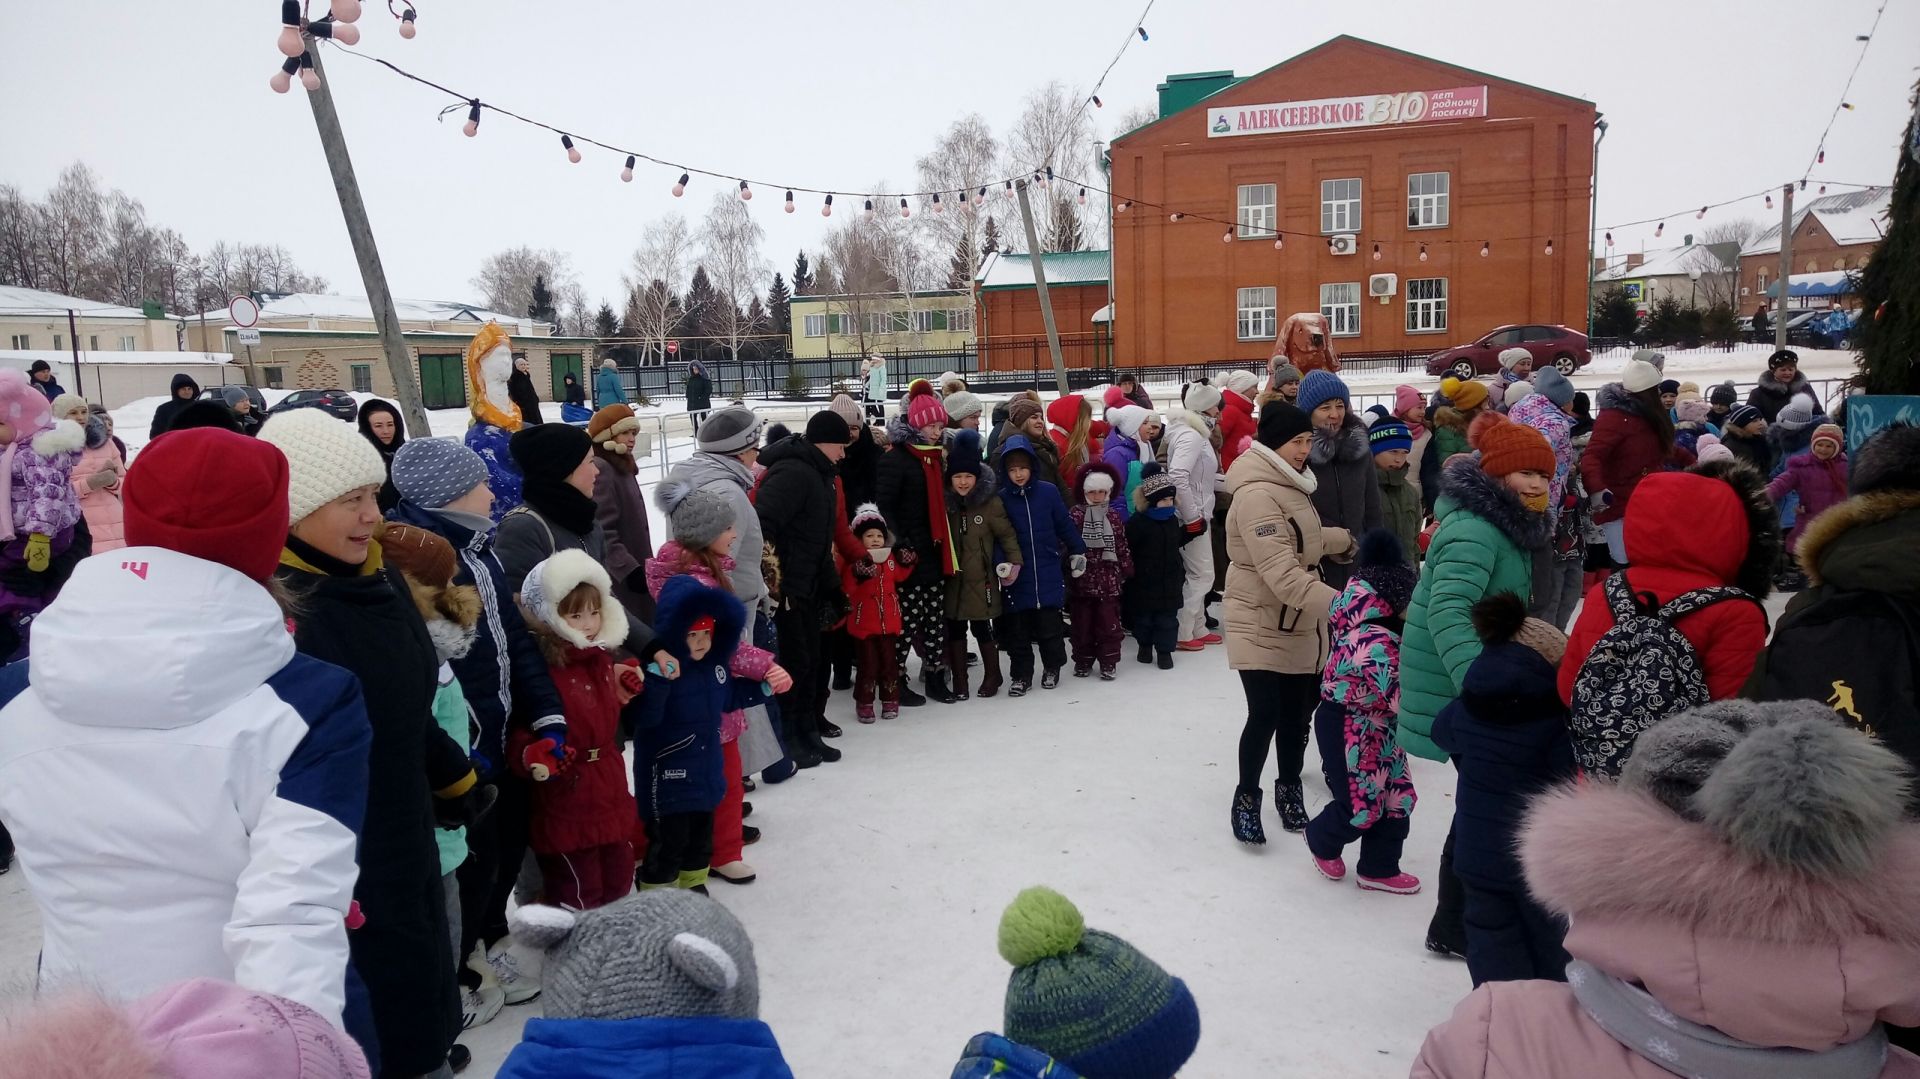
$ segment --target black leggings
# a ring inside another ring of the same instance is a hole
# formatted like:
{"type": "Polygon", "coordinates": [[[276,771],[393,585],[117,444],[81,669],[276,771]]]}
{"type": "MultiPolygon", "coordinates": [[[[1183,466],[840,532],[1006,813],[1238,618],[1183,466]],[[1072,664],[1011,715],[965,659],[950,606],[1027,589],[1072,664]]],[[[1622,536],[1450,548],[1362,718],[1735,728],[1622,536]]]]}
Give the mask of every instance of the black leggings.
{"type": "Polygon", "coordinates": [[[1315,674],[1289,674],[1260,670],[1241,670],[1240,674],[1249,714],[1239,742],[1239,783],[1242,788],[1259,789],[1267,755],[1267,744],[1271,740],[1276,750],[1279,783],[1299,783],[1321,679],[1315,674]]]}

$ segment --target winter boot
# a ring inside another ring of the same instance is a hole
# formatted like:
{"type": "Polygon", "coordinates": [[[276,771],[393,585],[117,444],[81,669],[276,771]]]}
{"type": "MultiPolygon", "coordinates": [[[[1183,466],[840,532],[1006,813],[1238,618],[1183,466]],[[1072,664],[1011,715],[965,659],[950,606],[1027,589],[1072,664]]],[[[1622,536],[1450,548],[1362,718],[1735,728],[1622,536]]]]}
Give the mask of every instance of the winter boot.
{"type": "Polygon", "coordinates": [[[1159,669],[1166,670],[1174,669],[1174,659],[1172,651],[1168,650],[1157,650],[1157,665],[1159,669]]]}
{"type": "Polygon", "coordinates": [[[1231,819],[1234,836],[1238,841],[1252,845],[1264,845],[1266,841],[1261,819],[1262,803],[1259,790],[1255,788],[1238,787],[1234,798],[1231,819]]]}
{"type": "Polygon", "coordinates": [[[744,801],[741,803],[742,809],[741,815],[743,819],[751,816],[753,811],[753,803],[749,801],[744,801]]]}
{"type": "Polygon", "coordinates": [[[1011,698],[1017,698],[1025,696],[1029,691],[1031,684],[1029,680],[1016,677],[1009,682],[1007,695],[1011,698]]]}
{"type": "Polygon", "coordinates": [[[760,839],[762,834],[760,829],[754,826],[742,824],[742,846],[756,844],[760,839]]]}
{"type": "Polygon", "coordinates": [[[819,725],[819,733],[822,738],[839,738],[844,734],[843,729],[829,721],[822,719],[819,725]]]}
{"type": "Polygon", "coordinates": [[[947,673],[943,671],[923,671],[927,699],[944,704],[955,703],[956,697],[947,687],[947,673]]]}
{"type": "Polygon", "coordinates": [[[1276,780],[1275,787],[1275,803],[1285,831],[1296,833],[1303,832],[1310,821],[1304,807],[1304,797],[1301,783],[1297,781],[1289,783],[1276,780]]]}
{"type": "Polygon", "coordinates": [[[980,648],[984,671],[978,692],[980,698],[991,698],[998,693],[1002,685],[1001,657],[996,643],[981,643],[980,648]]]}
{"type": "Polygon", "coordinates": [[[963,641],[949,642],[946,653],[949,674],[951,678],[951,695],[954,701],[964,701],[969,699],[967,664],[968,653],[963,641]]]}
{"type": "Polygon", "coordinates": [[[1151,642],[1142,640],[1139,645],[1136,658],[1139,663],[1146,664],[1154,662],[1154,650],[1151,642]]]}
{"type": "Polygon", "coordinates": [[[1380,891],[1396,894],[1409,895],[1419,893],[1421,886],[1421,881],[1413,875],[1402,872],[1387,878],[1374,878],[1361,875],[1357,875],[1357,885],[1364,890],[1380,891]]]}
{"type": "Polygon", "coordinates": [[[757,877],[757,873],[752,866],[743,861],[736,861],[711,867],[709,879],[717,878],[730,884],[743,885],[752,883],[757,877]]]}
{"type": "Polygon", "coordinates": [[[886,702],[882,704],[881,717],[882,720],[895,720],[899,718],[899,705],[894,702],[886,702]]]}
{"type": "Polygon", "coordinates": [[[1117,674],[1116,669],[1116,665],[1111,663],[1102,663],[1100,666],[1100,674],[1099,676],[1102,681],[1115,681],[1117,674]]]}
{"type": "Polygon", "coordinates": [[[456,1074],[462,1073],[470,1065],[472,1057],[471,1051],[466,1046],[455,1044],[448,1049],[448,1069],[456,1074]]]}
{"type": "Polygon", "coordinates": [[[1073,677],[1078,678],[1086,678],[1091,675],[1093,664],[1087,661],[1076,661],[1074,665],[1073,677]]]}
{"type": "Polygon", "coordinates": [[[899,690],[900,704],[905,707],[918,707],[927,704],[927,698],[914,691],[909,680],[903,670],[899,682],[899,690]]]}
{"type": "Polygon", "coordinates": [[[868,724],[875,722],[875,713],[873,704],[869,702],[856,704],[856,713],[859,723],[868,724]]]}
{"type": "Polygon", "coordinates": [[[1043,670],[1041,681],[1041,688],[1050,690],[1058,686],[1060,679],[1060,672],[1058,668],[1048,668],[1043,670]]]}

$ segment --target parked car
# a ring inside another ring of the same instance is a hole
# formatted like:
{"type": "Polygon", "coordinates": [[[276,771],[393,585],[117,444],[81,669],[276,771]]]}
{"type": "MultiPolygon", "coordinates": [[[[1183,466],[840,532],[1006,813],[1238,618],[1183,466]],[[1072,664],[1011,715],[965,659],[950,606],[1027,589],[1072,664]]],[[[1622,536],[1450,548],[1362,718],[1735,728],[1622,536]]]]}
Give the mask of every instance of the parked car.
{"type": "Polygon", "coordinates": [[[1510,325],[1497,328],[1473,343],[1451,347],[1435,353],[1427,360],[1426,369],[1429,375],[1452,374],[1463,379],[1500,372],[1499,353],[1516,345],[1527,348],[1533,356],[1533,365],[1536,370],[1552,365],[1568,376],[1591,362],[1589,340],[1584,333],[1556,325],[1510,325]]]}
{"type": "Polygon", "coordinates": [[[269,415],[278,414],[302,408],[316,407],[323,409],[336,418],[351,422],[357,419],[358,404],[348,392],[340,389],[328,389],[322,390],[304,389],[294,391],[267,411],[269,415]]]}

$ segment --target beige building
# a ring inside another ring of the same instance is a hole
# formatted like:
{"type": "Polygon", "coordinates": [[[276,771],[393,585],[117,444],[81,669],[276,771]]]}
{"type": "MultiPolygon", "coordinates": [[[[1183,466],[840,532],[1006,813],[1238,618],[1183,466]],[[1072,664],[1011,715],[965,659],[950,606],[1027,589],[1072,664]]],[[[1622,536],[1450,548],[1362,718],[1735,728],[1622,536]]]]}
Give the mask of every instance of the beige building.
{"type": "Polygon", "coordinates": [[[44,350],[0,350],[0,367],[28,371],[36,361],[47,361],[55,381],[63,388],[111,409],[141,398],[168,396],[175,374],[186,374],[204,389],[229,384],[245,384],[246,370],[231,362],[231,357],[223,353],[163,351],[125,351],[81,352],[78,364],[71,352],[55,352],[44,350]]]}
{"type": "MultiPolygon", "coordinates": [[[[260,344],[243,343],[226,310],[188,317],[187,339],[210,342],[209,349],[228,353],[254,386],[279,389],[340,389],[389,397],[397,395],[368,302],[363,297],[310,294],[266,297],[257,322],[260,344]]],[[[463,352],[472,335],[488,321],[497,321],[512,336],[515,353],[529,359],[533,384],[543,400],[560,401],[564,374],[574,372],[590,400],[595,338],[553,337],[550,325],[454,302],[395,300],[410,361],[427,409],[458,408],[467,404],[463,352]]]]}
{"type": "Polygon", "coordinates": [[[176,351],[188,347],[181,337],[178,325],[155,304],[144,310],[15,286],[0,286],[0,349],[15,351],[41,351],[71,354],[76,348],[82,352],[153,352],[176,351]]]}
{"type": "Polygon", "coordinates": [[[832,357],[861,357],[874,352],[890,354],[905,350],[963,353],[974,343],[974,308],[968,290],[932,290],[923,292],[793,296],[790,302],[790,351],[794,359],[826,359],[832,357]]]}

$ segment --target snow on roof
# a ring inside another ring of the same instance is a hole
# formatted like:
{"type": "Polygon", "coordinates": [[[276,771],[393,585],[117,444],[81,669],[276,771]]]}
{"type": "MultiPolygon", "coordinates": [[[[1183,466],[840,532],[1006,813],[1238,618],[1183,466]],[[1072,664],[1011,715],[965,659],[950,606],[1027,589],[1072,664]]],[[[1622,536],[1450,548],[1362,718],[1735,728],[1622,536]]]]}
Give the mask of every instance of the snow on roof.
{"type": "Polygon", "coordinates": [[[146,315],[141,309],[79,298],[25,287],[0,285],[0,315],[31,316],[61,314],[71,310],[92,318],[106,318],[145,319],[146,315]]]}
{"type": "Polygon", "coordinates": [[[1734,268],[1721,260],[1709,246],[1704,244],[1695,244],[1644,253],[1645,261],[1638,265],[1629,266],[1625,258],[1593,276],[1596,283],[1667,276],[1686,276],[1695,269],[1703,273],[1725,272],[1734,268]]]}
{"type": "MultiPolygon", "coordinates": [[[[1885,222],[1891,207],[1891,187],[1871,187],[1856,191],[1817,197],[1795,212],[1793,226],[1796,233],[1808,214],[1813,214],[1838,245],[1877,243],[1885,235],[1885,222]]],[[[1778,253],[1780,227],[1777,223],[1758,235],[1741,252],[1742,256],[1778,253]]]]}
{"type": "MultiPolygon", "coordinates": [[[[276,296],[268,294],[261,305],[260,320],[265,323],[277,320],[308,319],[373,322],[374,316],[367,297],[354,295],[294,293],[276,296]]],[[[524,320],[519,316],[497,312],[459,301],[408,299],[396,299],[394,303],[401,322],[468,322],[478,327],[491,319],[511,328],[524,320]]],[[[223,308],[205,313],[206,321],[225,324],[230,321],[228,310],[223,308]]]]}
{"type": "MultiPolygon", "coordinates": [[[[1853,276],[1847,271],[1823,271],[1813,273],[1795,274],[1788,279],[1789,297],[1842,295],[1853,292],[1853,276]]],[[[1779,295],[1778,280],[1769,283],[1766,295],[1773,298],[1779,295]]]]}
{"type": "Polygon", "coordinates": [[[1091,316],[1090,322],[1094,324],[1104,324],[1112,321],[1115,304],[1109,303],[1098,310],[1091,316]]]}
{"type": "MultiPolygon", "coordinates": [[[[1041,255],[1049,286],[1059,286],[1104,283],[1110,279],[1109,251],[1101,250],[1048,253],[1041,255]]],[[[979,288],[1033,288],[1035,281],[1030,255],[1023,252],[996,252],[983,263],[977,278],[979,288]]]]}
{"type": "MultiPolygon", "coordinates": [[[[103,351],[81,350],[79,354],[81,364],[181,366],[224,365],[231,363],[233,357],[226,353],[169,351],[103,351]]],[[[72,364],[74,353],[62,350],[0,350],[0,366],[26,368],[36,361],[44,360],[52,364],[72,364]]]]}

